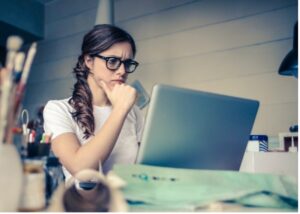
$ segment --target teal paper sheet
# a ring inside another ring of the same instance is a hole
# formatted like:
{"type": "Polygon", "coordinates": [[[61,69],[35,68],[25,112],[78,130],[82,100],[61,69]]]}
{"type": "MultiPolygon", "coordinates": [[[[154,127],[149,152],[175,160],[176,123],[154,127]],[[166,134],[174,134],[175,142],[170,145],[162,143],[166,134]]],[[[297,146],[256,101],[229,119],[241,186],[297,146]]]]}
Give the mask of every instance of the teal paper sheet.
{"type": "Polygon", "coordinates": [[[143,207],[148,211],[156,210],[181,211],[192,211],[215,202],[222,202],[240,205],[240,206],[280,209],[297,210],[298,204],[298,188],[296,179],[286,176],[263,174],[244,173],[233,171],[205,170],[196,170],[180,169],[142,165],[115,165],[113,171],[120,177],[127,182],[127,186],[123,190],[124,196],[129,202],[130,207],[133,211],[136,207],[143,207]]]}

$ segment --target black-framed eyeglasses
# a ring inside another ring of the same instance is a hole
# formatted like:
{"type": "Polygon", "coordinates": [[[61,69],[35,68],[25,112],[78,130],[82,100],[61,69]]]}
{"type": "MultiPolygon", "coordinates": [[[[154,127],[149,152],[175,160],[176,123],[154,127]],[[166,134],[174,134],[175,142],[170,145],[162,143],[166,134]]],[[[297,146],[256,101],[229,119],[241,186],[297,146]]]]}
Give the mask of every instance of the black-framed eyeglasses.
{"type": "Polygon", "coordinates": [[[92,56],[102,59],[106,61],[106,66],[108,70],[114,71],[118,70],[122,63],[124,64],[126,74],[127,73],[133,73],[139,64],[139,63],[131,59],[121,60],[120,58],[116,57],[107,57],[100,55],[97,54],[92,56]]]}

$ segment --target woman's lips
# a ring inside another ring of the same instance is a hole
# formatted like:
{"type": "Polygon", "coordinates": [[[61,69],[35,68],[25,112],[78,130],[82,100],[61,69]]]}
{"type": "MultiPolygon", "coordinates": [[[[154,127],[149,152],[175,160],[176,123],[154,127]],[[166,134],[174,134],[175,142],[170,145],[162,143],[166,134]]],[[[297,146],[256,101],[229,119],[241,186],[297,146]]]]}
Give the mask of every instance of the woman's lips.
{"type": "Polygon", "coordinates": [[[112,80],[113,83],[118,84],[122,84],[126,82],[123,80],[112,80]]]}

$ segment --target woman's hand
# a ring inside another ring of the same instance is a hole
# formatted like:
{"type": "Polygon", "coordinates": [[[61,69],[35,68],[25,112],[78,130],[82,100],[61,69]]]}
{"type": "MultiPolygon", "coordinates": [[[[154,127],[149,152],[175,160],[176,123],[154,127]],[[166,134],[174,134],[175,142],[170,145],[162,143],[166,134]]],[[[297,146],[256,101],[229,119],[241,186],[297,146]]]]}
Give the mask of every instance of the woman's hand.
{"type": "Polygon", "coordinates": [[[127,114],[134,104],[137,96],[137,94],[136,90],[132,87],[128,85],[124,84],[116,84],[111,90],[108,86],[104,81],[101,81],[100,83],[107,97],[111,103],[113,107],[114,108],[119,109],[123,109],[127,114]]]}

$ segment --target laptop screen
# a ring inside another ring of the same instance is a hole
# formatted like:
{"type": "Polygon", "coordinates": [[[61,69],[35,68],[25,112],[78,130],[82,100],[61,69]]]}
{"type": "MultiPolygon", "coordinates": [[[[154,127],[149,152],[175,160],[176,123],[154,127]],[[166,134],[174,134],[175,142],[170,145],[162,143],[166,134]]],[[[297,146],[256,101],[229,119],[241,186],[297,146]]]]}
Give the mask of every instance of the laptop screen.
{"type": "Polygon", "coordinates": [[[166,85],[155,85],[152,91],[150,105],[147,114],[140,150],[138,156],[137,163],[142,164],[161,166],[180,168],[199,169],[238,170],[240,166],[257,112],[259,104],[258,101],[206,92],[180,88],[166,85]]]}

